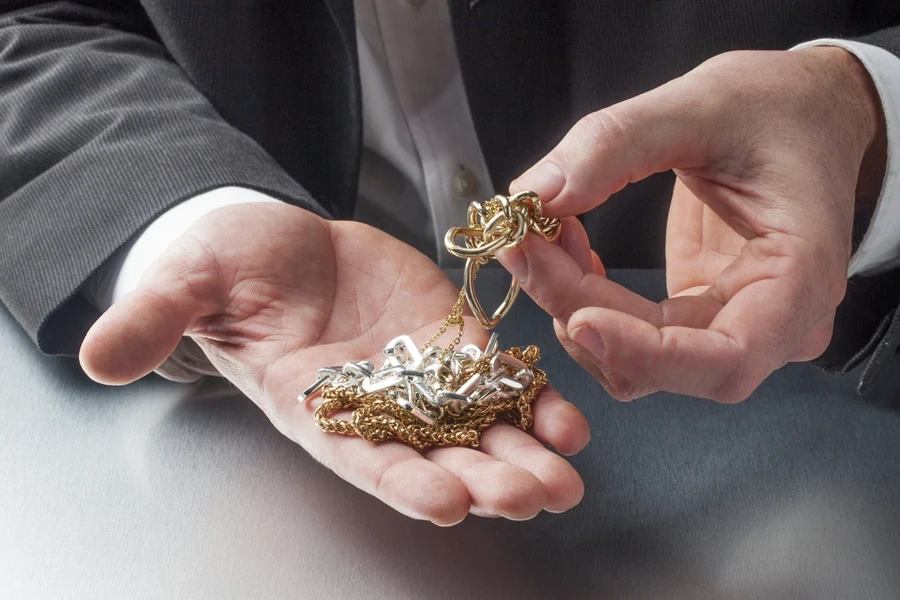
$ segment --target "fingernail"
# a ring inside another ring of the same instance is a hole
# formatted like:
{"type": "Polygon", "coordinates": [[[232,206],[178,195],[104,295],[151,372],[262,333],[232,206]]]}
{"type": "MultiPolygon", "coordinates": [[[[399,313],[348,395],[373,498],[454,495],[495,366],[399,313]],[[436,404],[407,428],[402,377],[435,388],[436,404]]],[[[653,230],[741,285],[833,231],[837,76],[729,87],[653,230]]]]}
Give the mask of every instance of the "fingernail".
{"type": "Polygon", "coordinates": [[[446,528],[453,527],[461,523],[466,519],[466,515],[457,521],[453,522],[445,523],[440,523],[436,521],[431,521],[431,523],[437,526],[442,528],[446,528]]]}
{"type": "Polygon", "coordinates": [[[533,519],[537,517],[539,513],[530,516],[524,517],[514,517],[506,515],[501,515],[506,519],[512,521],[519,522],[528,521],[533,519]]]}
{"type": "Polygon", "coordinates": [[[555,163],[549,160],[545,160],[526,172],[513,182],[513,185],[521,190],[528,190],[533,191],[539,195],[543,201],[549,201],[560,193],[564,188],[566,179],[562,169],[555,163]]]}
{"type": "Polygon", "coordinates": [[[528,275],[528,261],[523,251],[518,248],[504,248],[496,253],[497,260],[515,277],[521,284],[528,275]]]}
{"type": "Polygon", "coordinates": [[[588,350],[597,357],[602,359],[605,350],[605,346],[601,337],[598,333],[589,326],[585,326],[573,332],[570,336],[577,344],[588,350]]]}

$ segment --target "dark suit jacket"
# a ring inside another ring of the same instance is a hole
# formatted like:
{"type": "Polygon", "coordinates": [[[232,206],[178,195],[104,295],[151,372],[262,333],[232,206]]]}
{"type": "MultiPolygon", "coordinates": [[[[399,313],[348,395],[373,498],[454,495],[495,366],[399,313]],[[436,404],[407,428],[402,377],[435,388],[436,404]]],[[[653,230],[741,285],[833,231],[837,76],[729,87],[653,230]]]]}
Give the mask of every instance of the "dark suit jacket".
{"type": "MultiPolygon", "coordinates": [[[[325,215],[344,218],[352,214],[361,140],[361,113],[352,0],[0,0],[0,298],[45,353],[74,354],[96,314],[76,292],[92,272],[142,227],[173,204],[211,188],[229,185],[250,187],[325,215]]],[[[802,41],[824,36],[857,38],[900,54],[900,3],[892,0],[450,0],[453,25],[474,122],[495,186],[500,189],[549,149],[580,116],[664,83],[716,54],[733,49],[785,49],[802,41]]],[[[662,267],[667,204],[673,180],[668,173],[631,186],[584,220],[594,245],[609,267],[662,267]]],[[[854,280],[839,314],[834,342],[819,364],[835,372],[850,368],[875,353],[869,372],[889,371],[900,339],[900,278],[894,272],[878,278],[854,280]]]]}

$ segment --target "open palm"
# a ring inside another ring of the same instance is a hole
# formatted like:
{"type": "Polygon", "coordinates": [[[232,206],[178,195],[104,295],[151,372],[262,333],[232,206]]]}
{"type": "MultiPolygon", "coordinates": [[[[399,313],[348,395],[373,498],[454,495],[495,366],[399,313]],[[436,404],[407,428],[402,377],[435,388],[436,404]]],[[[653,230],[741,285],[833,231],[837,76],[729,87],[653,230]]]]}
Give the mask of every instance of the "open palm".
{"type": "MultiPolygon", "coordinates": [[[[125,384],[154,370],[171,353],[183,335],[189,335],[202,347],[216,368],[259,405],[276,427],[340,476],[407,515],[445,525],[460,521],[469,513],[518,519],[531,517],[543,509],[560,512],[578,504],[584,491],[581,480],[569,463],[543,446],[547,444],[566,454],[580,451],[590,437],[585,419],[578,410],[549,388],[535,401],[534,437],[504,422],[484,431],[480,448],[436,448],[420,453],[398,442],[374,444],[358,438],[320,432],[313,419],[316,403],[297,403],[297,396],[323,366],[367,359],[379,362],[385,342],[405,333],[421,344],[437,330],[457,297],[458,289],[428,258],[378,230],[357,223],[325,221],[300,208],[279,204],[253,204],[220,208],[192,226],[145,274],[136,290],[118,302],[93,326],[82,348],[81,361],[87,373],[104,383],[125,384]]],[[[483,345],[487,334],[472,321],[467,328],[468,341],[483,345]]]]}

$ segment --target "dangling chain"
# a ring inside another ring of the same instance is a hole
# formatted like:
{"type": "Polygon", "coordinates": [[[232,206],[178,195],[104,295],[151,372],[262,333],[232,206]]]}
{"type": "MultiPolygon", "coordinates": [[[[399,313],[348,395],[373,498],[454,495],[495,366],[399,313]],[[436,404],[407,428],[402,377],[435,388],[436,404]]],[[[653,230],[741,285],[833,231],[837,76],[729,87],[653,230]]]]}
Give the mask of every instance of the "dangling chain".
{"type": "Polygon", "coordinates": [[[462,314],[464,304],[466,300],[465,290],[461,290],[457,299],[449,314],[440,328],[424,345],[423,349],[430,347],[452,327],[456,327],[457,334],[453,341],[447,347],[446,352],[452,352],[459,343],[464,333],[465,322],[462,314]]]}
{"type": "Polygon", "coordinates": [[[484,203],[474,202],[469,206],[467,227],[454,227],[447,232],[444,244],[451,254],[466,259],[463,287],[455,304],[434,336],[419,349],[407,335],[394,338],[384,349],[385,362],[378,371],[370,361],[347,362],[343,367],[327,367],[318,371],[316,381],[298,397],[301,402],[320,392],[324,399],[314,415],[322,431],[358,436],[373,442],[396,438],[419,450],[436,445],[478,446],[481,431],[502,417],[524,430],[532,425],[531,403],[547,382],[546,374],[535,366],[541,351],[535,346],[499,351],[497,333],[493,334],[483,350],[471,344],[456,351],[464,332],[463,306],[467,303],[481,326],[491,330],[508,313],[519,291],[518,282],[513,278],[505,299],[489,318],[475,293],[475,279],[478,269],[489,261],[499,249],[518,247],[530,230],[551,242],[560,232],[560,221],[543,217],[540,198],[532,192],[522,192],[511,197],[498,195],[484,203]],[[454,326],[457,334],[445,350],[433,345],[454,326]],[[347,409],[354,409],[349,421],[330,416],[347,409]],[[465,246],[455,245],[459,236],[465,236],[465,246]]]}

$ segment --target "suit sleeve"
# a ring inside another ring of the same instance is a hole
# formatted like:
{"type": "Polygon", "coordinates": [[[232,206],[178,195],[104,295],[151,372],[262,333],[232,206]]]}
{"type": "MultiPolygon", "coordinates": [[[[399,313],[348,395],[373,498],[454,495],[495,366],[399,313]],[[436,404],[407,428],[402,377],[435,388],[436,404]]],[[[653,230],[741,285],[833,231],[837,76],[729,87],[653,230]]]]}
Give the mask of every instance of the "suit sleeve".
{"type": "Polygon", "coordinates": [[[175,204],[209,190],[231,185],[254,189],[326,216],[323,208],[254,141],[226,123],[166,53],[137,2],[0,2],[0,300],[45,354],[75,355],[88,328],[99,314],[78,291],[90,275],[146,224],[175,204]]]}

